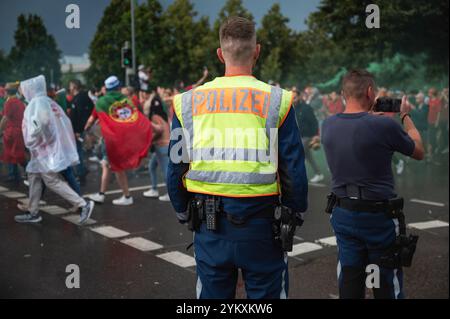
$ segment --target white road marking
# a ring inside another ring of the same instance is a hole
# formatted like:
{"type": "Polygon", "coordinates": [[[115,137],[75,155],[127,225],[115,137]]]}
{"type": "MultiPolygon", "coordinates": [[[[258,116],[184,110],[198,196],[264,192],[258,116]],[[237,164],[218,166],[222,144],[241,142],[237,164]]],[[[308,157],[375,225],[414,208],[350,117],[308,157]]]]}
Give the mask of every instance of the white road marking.
{"type": "Polygon", "coordinates": [[[328,237],[315,240],[316,243],[327,246],[337,246],[337,244],[336,237],[334,236],[330,236],[332,237],[328,237]]]}
{"type": "MultiPolygon", "coordinates": [[[[142,186],[129,188],[129,190],[130,192],[143,190],[152,188],[151,187],[151,185],[146,185],[148,186],[142,186]]],[[[105,192],[106,195],[109,195],[122,193],[122,190],[120,189],[116,189],[118,190],[113,190],[105,192]]],[[[87,194],[83,195],[83,197],[87,197],[98,193],[89,193],[91,194],[87,194]]],[[[158,186],[156,187],[162,187],[166,185],[165,183],[161,183],[156,185],[158,186]]]]}
{"type": "Polygon", "coordinates": [[[0,194],[9,198],[15,199],[18,198],[26,197],[26,195],[22,193],[13,191],[5,191],[7,192],[3,192],[0,194]]]}
{"type": "Polygon", "coordinates": [[[418,199],[417,199],[414,198],[409,201],[411,202],[418,203],[428,205],[440,207],[445,207],[445,204],[443,203],[430,201],[418,199]]]}
{"type": "Polygon", "coordinates": [[[40,211],[41,210],[49,214],[54,215],[59,215],[68,213],[68,210],[58,206],[52,205],[48,205],[50,206],[46,206],[40,207],[40,211]]]}
{"type": "MultiPolygon", "coordinates": [[[[22,199],[18,199],[18,200],[21,204],[26,205],[28,206],[29,204],[29,199],[27,198],[20,198],[22,199]]],[[[46,201],[40,200],[39,203],[39,205],[46,205],[46,201]]]]}
{"type": "Polygon", "coordinates": [[[288,252],[288,256],[292,257],[294,256],[298,256],[298,255],[307,253],[315,251],[320,250],[323,248],[322,246],[317,244],[308,242],[304,242],[304,243],[297,244],[293,246],[293,248],[292,252],[288,252]]]}
{"type": "Polygon", "coordinates": [[[127,236],[131,233],[129,233],[127,232],[111,226],[101,226],[99,227],[91,228],[91,230],[104,236],[110,238],[117,238],[127,236]]]}
{"type": "MultiPolygon", "coordinates": [[[[80,214],[72,214],[67,216],[62,217],[63,219],[68,221],[74,224],[79,225],[80,214]]],[[[91,225],[96,223],[96,220],[90,218],[82,225],[91,225]]]]}
{"type": "Polygon", "coordinates": [[[10,189],[0,186],[0,192],[5,192],[9,190],[10,189]]]}
{"type": "Polygon", "coordinates": [[[157,255],[157,257],[158,257],[171,263],[184,268],[191,267],[196,265],[195,259],[194,258],[190,256],[177,251],[171,251],[173,252],[169,252],[157,255]]]}
{"type": "Polygon", "coordinates": [[[432,220],[434,221],[420,222],[416,223],[412,223],[408,224],[408,227],[417,229],[422,230],[434,228],[443,227],[448,227],[449,225],[449,223],[438,220],[432,220]]]}
{"type": "Polygon", "coordinates": [[[161,245],[141,237],[133,237],[135,238],[130,238],[122,240],[120,241],[123,243],[127,245],[142,251],[148,251],[157,250],[163,248],[163,246],[161,245]]]}
{"type": "Polygon", "coordinates": [[[311,183],[311,182],[307,184],[311,185],[309,186],[320,187],[322,188],[327,186],[327,185],[320,183],[311,183]]]}

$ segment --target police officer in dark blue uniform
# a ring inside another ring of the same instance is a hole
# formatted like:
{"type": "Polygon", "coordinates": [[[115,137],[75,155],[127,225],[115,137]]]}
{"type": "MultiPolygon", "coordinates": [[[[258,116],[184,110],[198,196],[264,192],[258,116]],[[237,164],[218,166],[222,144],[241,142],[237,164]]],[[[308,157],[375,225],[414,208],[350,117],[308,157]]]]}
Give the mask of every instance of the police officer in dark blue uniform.
{"type": "Polygon", "coordinates": [[[225,75],[174,98],[175,113],[172,124],[172,134],[169,149],[170,158],[167,174],[168,193],[180,223],[189,222],[189,228],[195,232],[194,245],[198,277],[196,289],[198,298],[234,298],[239,268],[242,272],[248,299],[271,299],[286,298],[288,294],[288,280],[287,251],[292,250],[292,242],[296,227],[303,223],[303,213],[307,208],[307,182],[303,150],[292,104],[292,93],[256,80],[251,74],[261,48],[257,43],[254,23],[242,17],[230,17],[222,25],[220,31],[220,47],[217,51],[219,59],[225,64],[225,75]],[[240,142],[243,129],[256,133],[240,142]],[[175,159],[189,147],[192,151],[187,151],[188,161],[175,159]],[[274,155],[275,161],[266,160],[267,154],[274,155]],[[263,143],[250,139],[260,134],[258,139],[268,143],[263,143]],[[214,139],[209,132],[214,128],[214,139]],[[185,140],[186,147],[179,148],[185,140]],[[184,134],[176,134],[182,129],[184,134]]]}
{"type": "Polygon", "coordinates": [[[322,140],[326,156],[332,175],[332,193],[329,199],[329,210],[332,214],[331,223],[337,239],[338,251],[338,278],[340,298],[365,298],[366,274],[378,269],[379,281],[373,283],[374,298],[403,298],[403,280],[402,267],[409,263],[400,257],[405,256],[412,258],[417,238],[406,238],[403,211],[403,199],[397,197],[394,188],[394,180],[391,164],[394,151],[418,160],[423,160],[424,150],[420,135],[409,115],[410,107],[405,97],[403,97],[399,115],[403,127],[396,121],[379,113],[371,112],[375,104],[377,92],[373,76],[365,70],[352,70],[343,77],[342,89],[346,104],[345,112],[331,117],[324,121],[322,131],[322,140]],[[367,268],[368,264],[376,268],[367,268]]]}

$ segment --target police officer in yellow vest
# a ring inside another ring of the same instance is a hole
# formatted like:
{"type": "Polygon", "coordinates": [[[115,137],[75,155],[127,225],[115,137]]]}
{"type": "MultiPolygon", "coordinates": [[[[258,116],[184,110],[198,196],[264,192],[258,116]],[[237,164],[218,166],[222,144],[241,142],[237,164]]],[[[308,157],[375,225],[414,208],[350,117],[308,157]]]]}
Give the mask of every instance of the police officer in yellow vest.
{"type": "Polygon", "coordinates": [[[260,52],[260,46],[256,41],[255,27],[253,22],[241,17],[230,17],[220,27],[220,46],[217,50],[218,57],[225,66],[225,75],[174,98],[175,113],[173,121],[169,154],[170,158],[167,175],[168,192],[180,223],[188,222],[190,229],[194,231],[194,248],[197,267],[197,298],[234,298],[239,268],[241,269],[248,298],[286,298],[288,291],[287,251],[291,248],[295,227],[303,224],[303,213],[307,208],[307,181],[304,163],[304,154],[292,105],[292,93],[269,85],[252,77],[252,71],[260,52]]]}

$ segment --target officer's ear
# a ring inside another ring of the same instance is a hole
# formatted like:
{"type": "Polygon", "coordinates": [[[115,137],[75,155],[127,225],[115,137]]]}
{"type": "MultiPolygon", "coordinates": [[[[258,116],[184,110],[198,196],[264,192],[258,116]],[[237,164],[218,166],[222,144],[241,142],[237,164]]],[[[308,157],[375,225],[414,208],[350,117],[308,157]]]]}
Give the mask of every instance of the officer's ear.
{"type": "Polygon", "coordinates": [[[261,45],[259,44],[257,44],[255,50],[254,59],[254,63],[255,65],[260,55],[261,47],[261,45]]]}
{"type": "Polygon", "coordinates": [[[221,48],[218,48],[216,52],[219,60],[220,60],[222,64],[225,64],[225,59],[224,61],[223,53],[221,48]]]}

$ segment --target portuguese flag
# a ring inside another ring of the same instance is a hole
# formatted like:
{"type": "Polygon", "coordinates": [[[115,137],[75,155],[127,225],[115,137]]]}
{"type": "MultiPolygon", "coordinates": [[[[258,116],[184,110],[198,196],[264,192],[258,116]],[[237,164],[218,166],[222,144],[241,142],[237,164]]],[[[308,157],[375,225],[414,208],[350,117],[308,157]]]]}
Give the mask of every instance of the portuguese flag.
{"type": "Polygon", "coordinates": [[[151,122],[137,108],[128,98],[117,91],[109,92],[97,101],[95,110],[100,123],[102,134],[105,142],[107,155],[112,171],[120,171],[137,168],[143,158],[147,156],[152,140],[152,129],[151,122]]]}

